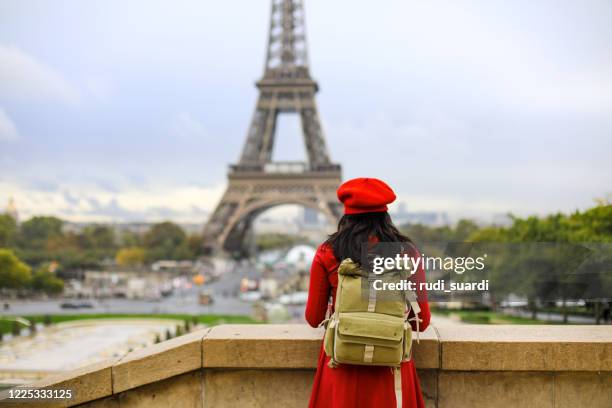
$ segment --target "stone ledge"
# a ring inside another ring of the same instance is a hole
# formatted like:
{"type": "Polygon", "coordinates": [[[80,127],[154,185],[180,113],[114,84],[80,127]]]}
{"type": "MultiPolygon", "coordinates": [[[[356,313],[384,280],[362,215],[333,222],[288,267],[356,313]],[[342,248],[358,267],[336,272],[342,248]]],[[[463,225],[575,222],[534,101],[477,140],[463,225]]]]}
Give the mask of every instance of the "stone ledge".
{"type": "MultiPolygon", "coordinates": [[[[264,368],[268,369],[287,368],[316,368],[323,338],[323,329],[314,329],[302,324],[285,325],[281,324],[271,325],[225,325],[213,327],[202,343],[203,351],[203,368],[264,368]]],[[[437,336],[433,328],[429,328],[425,332],[421,333],[419,343],[413,340],[415,361],[420,368],[439,368],[439,360],[437,336]]]]}
{"type": "Polygon", "coordinates": [[[440,350],[438,336],[434,327],[431,324],[425,331],[419,334],[419,341],[416,340],[417,336],[416,333],[413,333],[413,358],[417,367],[421,369],[437,369],[440,365],[440,350]]]}
{"type": "Polygon", "coordinates": [[[55,390],[71,390],[74,396],[70,399],[46,400],[39,399],[35,401],[29,400],[17,401],[19,400],[8,400],[8,392],[7,390],[0,393],[0,407],[47,407],[51,408],[60,407],[69,407],[108,396],[112,394],[112,377],[111,372],[113,365],[120,359],[117,358],[113,359],[108,359],[97,363],[85,366],[72,371],[53,375],[28,385],[22,388],[50,389],[55,390]]]}
{"type": "Polygon", "coordinates": [[[612,326],[580,325],[576,326],[540,325],[458,325],[438,328],[439,340],[441,347],[441,370],[472,371],[612,371],[612,326]]]}
{"type": "Polygon", "coordinates": [[[203,367],[208,368],[316,368],[323,333],[323,329],[313,329],[305,325],[294,324],[290,325],[273,324],[275,325],[224,325],[213,327],[202,343],[203,353],[203,367]]]}
{"type": "Polygon", "coordinates": [[[211,329],[203,329],[129,353],[112,367],[113,387],[113,393],[118,393],[133,388],[158,381],[201,368],[202,364],[202,341],[211,329]]]}
{"type": "MultiPolygon", "coordinates": [[[[212,372],[218,369],[247,371],[252,369],[305,371],[315,369],[319,355],[323,333],[322,329],[313,329],[305,325],[223,325],[198,331],[130,353],[120,360],[113,359],[47,378],[30,386],[35,388],[76,390],[73,400],[47,402],[42,405],[29,402],[6,402],[7,392],[0,393],[0,407],[17,406],[67,407],[81,404],[118,394],[125,395],[125,391],[164,381],[191,372],[212,372]]],[[[449,376],[469,375],[471,371],[482,376],[495,375],[510,371],[552,376],[571,372],[575,374],[600,372],[606,382],[612,377],[612,326],[465,325],[430,328],[420,335],[420,344],[414,343],[414,356],[417,367],[449,376]]],[[[589,387],[592,381],[579,386],[589,387]]]]}

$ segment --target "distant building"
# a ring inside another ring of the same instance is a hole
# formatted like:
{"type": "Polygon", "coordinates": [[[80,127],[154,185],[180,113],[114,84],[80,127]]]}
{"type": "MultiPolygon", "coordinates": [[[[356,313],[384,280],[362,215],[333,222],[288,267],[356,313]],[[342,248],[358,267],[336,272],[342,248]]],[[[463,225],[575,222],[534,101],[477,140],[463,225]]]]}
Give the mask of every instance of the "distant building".
{"type": "Polygon", "coordinates": [[[151,270],[156,271],[154,272],[163,271],[189,273],[194,271],[196,267],[195,261],[187,260],[159,260],[151,264],[151,270]]]}
{"type": "Polygon", "coordinates": [[[13,197],[10,197],[7,204],[5,211],[5,213],[11,216],[18,224],[19,220],[19,217],[17,208],[13,197]]]}
{"type": "Polygon", "coordinates": [[[77,289],[73,295],[87,295],[99,298],[122,297],[133,299],[159,299],[163,293],[167,293],[172,290],[172,280],[173,276],[167,273],[144,271],[96,271],[88,270],[84,272],[84,279],[77,289]]]}
{"type": "Polygon", "coordinates": [[[274,278],[270,278],[266,277],[261,279],[259,283],[259,289],[261,293],[264,298],[273,298],[277,296],[278,289],[279,283],[278,285],[278,280],[274,278]]]}
{"type": "Polygon", "coordinates": [[[413,224],[420,224],[430,226],[439,226],[448,225],[450,222],[448,216],[445,212],[410,212],[406,210],[406,206],[404,202],[400,202],[397,211],[390,213],[393,220],[396,225],[413,224]]]}
{"type": "Polygon", "coordinates": [[[280,219],[269,217],[263,216],[257,218],[254,222],[254,231],[258,234],[272,233],[293,234],[298,234],[300,227],[299,223],[285,218],[280,219]]]}

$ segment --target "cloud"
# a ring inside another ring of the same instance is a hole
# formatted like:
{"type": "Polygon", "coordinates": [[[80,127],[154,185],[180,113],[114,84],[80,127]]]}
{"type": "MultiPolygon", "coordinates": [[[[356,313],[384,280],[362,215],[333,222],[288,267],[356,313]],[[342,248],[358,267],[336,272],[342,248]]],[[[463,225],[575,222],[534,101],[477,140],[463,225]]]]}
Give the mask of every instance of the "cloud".
{"type": "Polygon", "coordinates": [[[95,204],[90,210],[83,211],[85,214],[89,214],[90,216],[107,217],[111,219],[120,220],[134,219],[138,217],[138,213],[131,211],[127,209],[121,205],[116,197],[112,197],[106,204],[102,204],[97,200],[90,200],[90,203],[95,204]]]}
{"type": "Polygon", "coordinates": [[[450,215],[480,218],[509,211],[522,215],[555,211],[571,211],[592,206],[592,199],[609,191],[606,169],[610,168],[609,162],[598,152],[609,151],[609,136],[595,133],[579,119],[569,119],[551,126],[545,118],[514,124],[498,114],[486,119],[458,115],[449,109],[423,106],[403,116],[374,112],[352,121],[331,121],[327,123],[332,159],[343,164],[343,177],[378,177],[387,181],[410,207],[411,211],[444,211],[450,215]],[[572,143],[582,135],[584,143],[572,143]],[[559,133],[567,139],[558,138],[559,133]]]}
{"type": "Polygon", "coordinates": [[[68,191],[64,191],[63,194],[64,199],[67,203],[71,205],[76,206],[79,204],[80,204],[80,198],[75,196],[68,191]]]}
{"type": "Polygon", "coordinates": [[[20,137],[15,124],[7,114],[4,109],[0,107],[0,142],[5,141],[14,141],[19,139],[20,137]]]}
{"type": "Polygon", "coordinates": [[[224,190],[224,185],[206,188],[184,185],[165,185],[154,188],[144,186],[114,193],[102,188],[95,182],[62,181],[61,188],[55,188],[55,184],[37,179],[24,183],[0,180],[0,200],[9,196],[15,198],[20,215],[24,219],[40,214],[53,215],[75,222],[104,222],[157,221],[170,220],[181,223],[201,223],[205,221],[220,198],[224,190]]]}
{"type": "Polygon", "coordinates": [[[198,139],[202,140],[206,138],[207,132],[203,124],[192,116],[189,112],[181,112],[172,120],[169,129],[171,135],[178,138],[190,140],[191,139],[198,139]]]}
{"type": "Polygon", "coordinates": [[[65,207],[62,212],[66,215],[77,216],[82,219],[89,220],[124,221],[153,221],[172,220],[178,222],[200,223],[205,221],[210,212],[202,209],[193,204],[189,205],[184,205],[181,203],[168,202],[168,205],[134,206],[130,206],[130,199],[127,195],[120,199],[116,196],[113,196],[104,203],[94,197],[90,197],[85,200],[88,205],[75,211],[75,205],[65,207]]]}
{"type": "Polygon", "coordinates": [[[71,104],[78,103],[80,99],[80,93],[62,74],[15,46],[0,45],[0,96],[14,98],[22,100],[51,101],[59,101],[71,104]]]}
{"type": "Polygon", "coordinates": [[[91,180],[97,186],[101,189],[107,192],[113,193],[117,193],[121,191],[119,187],[113,180],[109,179],[97,178],[93,177],[91,180]]]}

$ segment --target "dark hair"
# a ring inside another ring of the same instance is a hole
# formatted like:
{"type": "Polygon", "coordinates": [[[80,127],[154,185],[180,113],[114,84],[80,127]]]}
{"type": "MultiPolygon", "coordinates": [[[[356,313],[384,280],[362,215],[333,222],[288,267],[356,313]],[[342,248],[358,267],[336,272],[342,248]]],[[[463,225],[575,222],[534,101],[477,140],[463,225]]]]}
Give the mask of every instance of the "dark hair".
{"type": "Polygon", "coordinates": [[[369,213],[351,214],[346,214],[341,217],[338,224],[338,230],[329,236],[325,243],[330,246],[333,250],[334,255],[339,262],[349,257],[356,262],[360,262],[362,258],[362,245],[369,242],[370,237],[376,237],[379,242],[407,242],[412,244],[412,240],[408,237],[402,234],[393,223],[390,216],[387,212],[367,212],[369,213]]]}

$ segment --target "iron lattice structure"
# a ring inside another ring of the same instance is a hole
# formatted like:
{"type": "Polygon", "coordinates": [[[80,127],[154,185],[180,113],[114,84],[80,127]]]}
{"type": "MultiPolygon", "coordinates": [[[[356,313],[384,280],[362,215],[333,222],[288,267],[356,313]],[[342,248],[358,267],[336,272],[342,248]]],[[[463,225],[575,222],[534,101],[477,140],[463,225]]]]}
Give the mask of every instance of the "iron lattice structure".
{"type": "Polygon", "coordinates": [[[298,204],[321,211],[331,222],[336,222],[341,213],[335,192],[341,181],[341,166],[331,162],[320,122],[315,97],[319,85],[311,77],[309,69],[303,5],[302,0],[273,0],[266,57],[263,78],[256,83],[259,93],[255,110],[239,162],[230,166],[228,175],[229,185],[204,229],[204,245],[208,253],[224,250],[235,253],[244,252],[246,239],[256,216],[274,206],[286,204],[298,204]],[[284,113],[297,113],[301,120],[301,127],[307,155],[307,162],[272,162],[272,155],[278,115],[284,113]]]}

